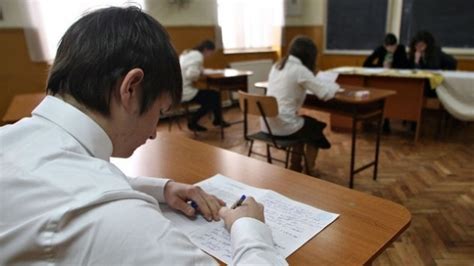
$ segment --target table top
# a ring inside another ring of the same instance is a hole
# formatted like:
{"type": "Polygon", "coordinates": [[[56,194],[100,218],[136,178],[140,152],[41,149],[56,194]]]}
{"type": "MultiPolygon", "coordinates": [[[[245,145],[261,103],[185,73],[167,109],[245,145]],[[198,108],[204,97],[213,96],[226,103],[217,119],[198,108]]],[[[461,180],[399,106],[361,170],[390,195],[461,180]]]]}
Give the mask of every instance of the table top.
{"type": "Polygon", "coordinates": [[[205,69],[203,73],[203,76],[209,79],[215,79],[226,78],[244,76],[248,76],[253,75],[253,71],[247,71],[232,69],[205,69]]]}
{"type": "Polygon", "coordinates": [[[21,94],[15,95],[9,105],[7,110],[2,119],[2,121],[6,123],[10,123],[15,122],[25,117],[31,116],[31,113],[33,110],[43,99],[46,96],[44,92],[36,93],[21,94]]]}
{"type": "MultiPolygon", "coordinates": [[[[341,87],[344,91],[336,93],[334,100],[342,102],[357,104],[363,104],[372,102],[380,100],[396,94],[396,92],[391,90],[378,89],[365,87],[354,86],[342,85],[341,87]],[[358,97],[356,94],[357,91],[367,91],[370,93],[366,96],[358,97]]],[[[253,85],[258,88],[262,88],[266,89],[268,86],[268,81],[260,81],[262,82],[257,82],[253,85]]],[[[309,95],[313,93],[308,92],[309,95]]]]}
{"type": "Polygon", "coordinates": [[[150,140],[136,151],[130,159],[111,159],[126,175],[135,176],[139,175],[165,177],[181,182],[195,183],[219,173],[252,186],[274,190],[294,200],[299,201],[324,210],[340,214],[339,218],[289,257],[288,262],[293,265],[338,264],[364,264],[370,262],[380,253],[407,228],[411,220],[411,216],[407,209],[398,204],[292,171],[232,152],[193,140],[167,133],[158,133],[156,140],[150,140]]]}
{"type": "Polygon", "coordinates": [[[351,86],[344,85],[340,87],[345,90],[344,91],[336,93],[334,99],[338,101],[343,102],[358,104],[363,104],[377,101],[388,97],[396,94],[396,92],[391,90],[379,89],[365,87],[351,86]],[[369,94],[365,96],[357,96],[357,91],[367,91],[369,94]]]}

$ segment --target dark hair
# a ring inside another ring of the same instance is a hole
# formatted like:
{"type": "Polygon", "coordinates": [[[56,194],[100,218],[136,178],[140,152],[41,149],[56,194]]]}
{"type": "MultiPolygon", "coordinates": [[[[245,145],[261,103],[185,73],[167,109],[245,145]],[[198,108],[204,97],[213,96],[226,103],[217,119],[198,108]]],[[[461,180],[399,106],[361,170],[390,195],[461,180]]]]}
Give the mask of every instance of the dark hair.
{"type": "Polygon", "coordinates": [[[204,50],[208,50],[212,51],[216,49],[214,42],[210,40],[204,40],[198,45],[193,48],[193,50],[197,50],[201,52],[201,54],[204,50]]]}
{"type": "Polygon", "coordinates": [[[296,36],[291,42],[286,56],[278,63],[277,68],[281,70],[285,67],[287,60],[290,55],[294,56],[301,60],[302,64],[306,67],[313,73],[316,63],[317,52],[317,48],[312,39],[306,36],[296,36]]]}
{"type": "Polygon", "coordinates": [[[391,33],[390,33],[386,34],[386,35],[384,39],[384,45],[393,45],[397,44],[397,39],[395,35],[391,33]]]}
{"type": "Polygon", "coordinates": [[[417,43],[422,42],[426,44],[425,56],[426,56],[429,61],[430,57],[434,56],[436,45],[435,38],[430,32],[422,30],[424,31],[419,31],[413,38],[410,45],[410,52],[409,56],[410,58],[414,58],[415,51],[416,51],[415,47],[417,43]]]}
{"type": "Polygon", "coordinates": [[[144,73],[142,84],[143,93],[141,97],[140,110],[141,115],[148,110],[157,98],[168,94],[174,104],[181,100],[182,82],[179,61],[174,48],[170,42],[168,34],[159,22],[136,7],[121,8],[117,7],[109,7],[92,12],[82,17],[69,28],[61,39],[54,62],[51,68],[47,83],[47,90],[49,94],[68,94],[81,104],[106,116],[110,116],[110,102],[119,81],[129,71],[134,68],[141,68],[144,73]]]}

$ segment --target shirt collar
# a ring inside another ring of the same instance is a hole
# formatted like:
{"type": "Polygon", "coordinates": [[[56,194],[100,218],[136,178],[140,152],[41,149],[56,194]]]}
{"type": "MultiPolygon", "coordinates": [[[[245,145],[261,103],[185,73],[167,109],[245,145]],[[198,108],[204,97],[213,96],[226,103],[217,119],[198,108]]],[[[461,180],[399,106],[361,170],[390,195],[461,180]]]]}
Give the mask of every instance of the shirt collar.
{"type": "Polygon", "coordinates": [[[112,142],[104,130],[91,118],[73,106],[56,97],[50,96],[46,96],[44,100],[33,110],[32,115],[35,116],[39,116],[51,121],[66,131],[76,139],[93,156],[104,160],[109,161],[113,148],[112,142]]]}
{"type": "Polygon", "coordinates": [[[301,60],[298,58],[292,55],[289,55],[288,60],[289,61],[295,63],[302,64],[301,60]]]}

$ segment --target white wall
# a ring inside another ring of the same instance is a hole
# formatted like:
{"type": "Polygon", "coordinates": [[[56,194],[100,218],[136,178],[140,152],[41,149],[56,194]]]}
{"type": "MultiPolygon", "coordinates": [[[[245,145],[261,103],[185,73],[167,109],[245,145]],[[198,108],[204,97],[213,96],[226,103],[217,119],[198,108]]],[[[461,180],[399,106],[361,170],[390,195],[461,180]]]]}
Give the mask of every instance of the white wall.
{"type": "MultiPolygon", "coordinates": [[[[153,16],[165,26],[211,26],[217,24],[217,0],[190,0],[188,5],[181,7],[175,4],[170,4],[170,0],[146,0],[147,13],[153,16]]],[[[284,19],[286,24],[292,26],[298,26],[323,25],[324,21],[325,7],[325,0],[302,0],[302,10],[301,15],[295,16],[288,16],[284,19]]],[[[2,7],[4,19],[0,23],[0,28],[20,28],[28,25],[28,19],[23,6],[23,1],[15,0],[0,0],[0,7],[2,7]]]]}
{"type": "Polygon", "coordinates": [[[325,14],[326,6],[325,4],[326,0],[302,0],[302,10],[301,15],[295,16],[287,16],[285,19],[285,24],[291,26],[306,26],[323,25],[325,20],[324,18],[325,14]]]}
{"type": "Polygon", "coordinates": [[[175,4],[173,5],[169,3],[169,0],[146,0],[147,12],[155,18],[161,23],[166,26],[211,26],[217,24],[217,0],[189,0],[189,3],[182,7],[175,4]]]}
{"type": "Polygon", "coordinates": [[[0,21],[0,28],[21,28],[28,25],[27,24],[28,19],[20,1],[10,0],[0,0],[0,8],[2,8],[3,14],[3,20],[0,21]]]}

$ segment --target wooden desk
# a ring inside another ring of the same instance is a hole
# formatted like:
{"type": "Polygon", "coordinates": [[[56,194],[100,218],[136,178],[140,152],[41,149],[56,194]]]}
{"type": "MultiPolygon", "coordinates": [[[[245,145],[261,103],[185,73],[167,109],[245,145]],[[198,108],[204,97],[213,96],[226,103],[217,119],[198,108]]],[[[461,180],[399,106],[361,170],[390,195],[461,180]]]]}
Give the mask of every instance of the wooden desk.
{"type": "Polygon", "coordinates": [[[311,177],[229,151],[175,135],[164,133],[158,133],[157,138],[149,141],[135,152],[130,159],[112,159],[114,163],[127,174],[131,176],[141,175],[167,177],[185,183],[195,183],[219,173],[250,185],[273,190],[295,200],[332,212],[339,213],[340,217],[333,223],[291,255],[288,259],[289,265],[318,265],[322,264],[345,265],[357,265],[368,264],[404,231],[410,224],[411,216],[407,209],[402,206],[389,201],[311,177]]]}
{"type": "MultiPolygon", "coordinates": [[[[419,139],[422,119],[422,112],[424,100],[424,89],[427,79],[404,77],[397,77],[353,74],[339,74],[336,82],[342,85],[350,85],[367,87],[391,90],[396,92],[396,95],[387,99],[384,110],[384,114],[385,118],[391,118],[417,122],[414,142],[416,143],[419,139]]],[[[337,116],[337,115],[331,117],[331,125],[349,128],[350,124],[337,116]]]]}
{"type": "Polygon", "coordinates": [[[373,178],[375,181],[377,177],[380,142],[381,126],[384,115],[384,110],[385,100],[389,97],[395,95],[395,91],[364,88],[352,86],[344,86],[345,91],[341,93],[337,93],[333,99],[328,101],[319,100],[315,95],[309,94],[305,100],[305,107],[319,110],[343,116],[350,117],[352,121],[351,158],[349,176],[350,176],[349,187],[353,189],[354,175],[373,166],[373,178]],[[355,160],[357,129],[356,127],[358,122],[372,121],[370,120],[377,120],[375,151],[375,155],[374,160],[362,166],[355,168],[355,160]],[[371,93],[365,97],[355,97],[354,93],[360,90],[367,90],[371,93]]]}
{"type": "Polygon", "coordinates": [[[25,117],[31,116],[31,113],[33,110],[43,99],[46,96],[44,92],[40,93],[36,93],[22,94],[15,95],[9,105],[7,110],[2,119],[2,122],[7,123],[13,123],[25,117]]]}
{"type": "MultiPolygon", "coordinates": [[[[381,125],[384,113],[384,107],[386,99],[396,94],[394,91],[368,88],[357,86],[342,86],[346,90],[341,93],[337,93],[333,99],[328,101],[322,101],[312,94],[307,94],[304,105],[306,108],[319,110],[351,119],[352,125],[351,158],[349,176],[349,187],[353,189],[354,175],[372,166],[374,167],[373,178],[376,181],[378,169],[378,162],[380,142],[381,125]],[[377,119],[377,135],[375,147],[375,156],[373,161],[355,169],[355,160],[356,142],[357,130],[356,126],[358,122],[368,121],[377,119]],[[355,97],[354,93],[360,90],[367,90],[371,93],[366,97],[355,97]]],[[[257,82],[254,86],[261,88],[268,88],[268,82],[257,82]]]]}
{"type": "MultiPolygon", "coordinates": [[[[219,107],[222,112],[222,91],[239,91],[237,90],[248,91],[248,76],[254,74],[250,71],[244,71],[232,69],[222,69],[224,70],[206,71],[198,81],[194,82],[194,86],[199,89],[208,89],[217,90],[219,93],[219,107]]],[[[225,128],[221,127],[221,138],[224,138],[224,129],[225,128]]]]}

